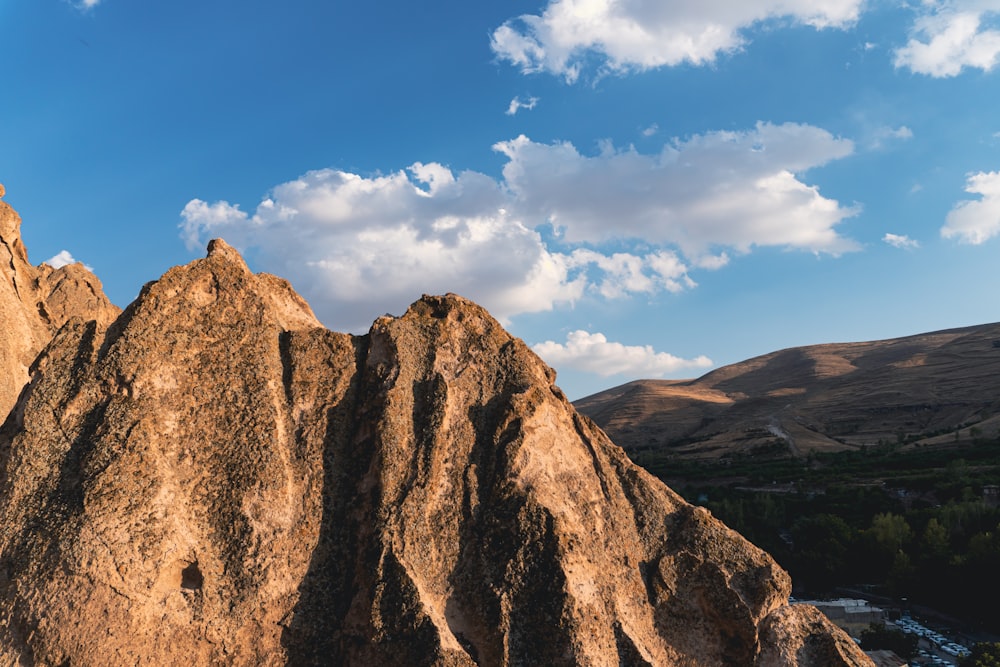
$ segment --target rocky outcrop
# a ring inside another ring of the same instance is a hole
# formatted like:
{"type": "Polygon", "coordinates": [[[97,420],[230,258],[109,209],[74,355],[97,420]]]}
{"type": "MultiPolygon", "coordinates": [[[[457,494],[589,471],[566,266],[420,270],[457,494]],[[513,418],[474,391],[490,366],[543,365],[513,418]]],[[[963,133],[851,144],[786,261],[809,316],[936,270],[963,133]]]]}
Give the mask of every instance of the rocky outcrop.
{"type": "Polygon", "coordinates": [[[766,619],[761,628],[761,652],[757,659],[759,667],[776,667],[789,664],[806,665],[831,665],[854,664],[858,651],[857,646],[844,633],[829,633],[825,631],[830,621],[816,608],[808,605],[795,605],[781,608],[766,619]]]}
{"type": "MultiPolygon", "coordinates": [[[[8,413],[29,378],[28,370],[33,360],[59,327],[74,316],[110,323],[120,312],[104,295],[100,281],[79,263],[56,269],[46,265],[35,267],[30,264],[20,233],[21,219],[11,206],[0,200],[0,324],[0,424],[8,413]]],[[[4,187],[0,185],[0,199],[5,195],[4,187]]]]}
{"type": "Polygon", "coordinates": [[[252,274],[235,250],[216,240],[206,258],[172,270],[146,288],[112,325],[73,317],[61,328],[34,363],[32,378],[0,435],[0,665],[232,664],[237,665],[868,665],[863,653],[813,609],[788,606],[789,579],[770,557],[637,467],[590,421],[578,415],[555,385],[553,372],[479,307],[457,296],[424,297],[399,318],[381,317],[364,337],[339,334],[320,327],[306,303],[280,278],[252,274]]]}

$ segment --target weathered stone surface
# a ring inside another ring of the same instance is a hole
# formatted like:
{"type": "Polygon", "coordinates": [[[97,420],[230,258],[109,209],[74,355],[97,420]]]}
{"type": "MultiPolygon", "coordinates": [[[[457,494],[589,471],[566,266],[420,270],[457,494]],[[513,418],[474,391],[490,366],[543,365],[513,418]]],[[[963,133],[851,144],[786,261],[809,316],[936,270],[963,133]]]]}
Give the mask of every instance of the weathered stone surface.
{"type": "Polygon", "coordinates": [[[33,302],[36,296],[32,289],[33,279],[33,268],[28,264],[27,255],[20,237],[21,218],[6,202],[0,201],[0,321],[3,325],[0,329],[0,422],[6,416],[21,390],[28,380],[28,369],[35,356],[45,344],[52,333],[42,321],[33,302]]]}
{"type": "Polygon", "coordinates": [[[63,326],[34,363],[32,379],[0,435],[0,665],[328,664],[347,665],[868,665],[856,647],[820,616],[788,606],[789,578],[769,557],[636,466],[561,395],[550,369],[479,307],[457,296],[423,297],[400,318],[380,317],[365,337],[326,331],[284,280],[251,273],[235,251],[216,240],[207,258],[166,272],[111,325],[74,318],[63,326]]]}
{"type": "MultiPolygon", "coordinates": [[[[20,234],[21,218],[8,203],[0,201],[0,424],[5,418],[29,378],[28,370],[33,360],[60,326],[73,317],[98,320],[107,325],[117,316],[119,310],[108,301],[99,280],[79,263],[55,270],[45,264],[36,268],[31,265],[20,234]]],[[[0,198],[5,194],[0,185],[0,198]]]]}
{"type": "Polygon", "coordinates": [[[101,281],[81,263],[70,264],[56,269],[44,263],[35,269],[35,286],[39,294],[38,311],[43,320],[54,332],[70,319],[95,320],[105,326],[109,325],[121,314],[121,309],[111,303],[104,293],[101,281]]]}
{"type": "Polygon", "coordinates": [[[814,607],[806,605],[795,605],[778,609],[766,620],[761,629],[761,641],[762,649],[758,662],[759,667],[776,667],[791,664],[804,665],[870,665],[869,660],[845,634],[828,632],[829,622],[825,616],[814,607]]]}

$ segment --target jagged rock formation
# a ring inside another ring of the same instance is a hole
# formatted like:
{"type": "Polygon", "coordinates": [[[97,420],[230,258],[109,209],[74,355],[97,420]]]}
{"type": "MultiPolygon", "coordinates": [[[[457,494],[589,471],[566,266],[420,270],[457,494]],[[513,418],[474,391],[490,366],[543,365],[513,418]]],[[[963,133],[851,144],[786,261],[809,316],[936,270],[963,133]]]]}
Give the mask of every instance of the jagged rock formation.
{"type": "MultiPolygon", "coordinates": [[[[21,218],[8,203],[0,201],[0,423],[8,413],[28,379],[28,370],[33,360],[59,327],[75,315],[109,324],[120,312],[104,295],[100,281],[79,263],[56,269],[44,264],[39,267],[31,266],[20,233],[21,218]]],[[[5,195],[4,187],[0,184],[0,199],[5,195]]]]}
{"type": "Polygon", "coordinates": [[[511,337],[483,309],[457,296],[423,297],[400,318],[380,317],[365,337],[324,330],[286,281],[250,272],[235,250],[215,240],[206,259],[173,269],[147,287],[112,325],[74,318],[62,327],[34,363],[32,379],[0,434],[0,665],[309,665],[869,665],[863,653],[811,607],[788,606],[789,578],[768,556],[633,464],[589,420],[578,415],[554,384],[554,374],[521,341],[511,337]]]}

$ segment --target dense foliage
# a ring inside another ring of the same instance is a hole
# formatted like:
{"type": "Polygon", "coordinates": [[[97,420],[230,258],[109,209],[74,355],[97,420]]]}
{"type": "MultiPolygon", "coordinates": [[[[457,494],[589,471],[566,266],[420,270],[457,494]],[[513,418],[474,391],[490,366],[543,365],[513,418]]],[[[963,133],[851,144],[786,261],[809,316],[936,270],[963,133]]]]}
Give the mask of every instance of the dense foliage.
{"type": "Polygon", "coordinates": [[[1000,509],[990,492],[1000,481],[1000,442],[979,440],[935,448],[893,443],[835,454],[813,455],[805,459],[748,457],[708,463],[680,462],[646,452],[635,457],[691,501],[707,506],[717,516],[770,553],[792,574],[797,588],[816,595],[840,587],[859,586],[898,599],[929,605],[993,630],[1000,630],[1000,526],[1000,509]]]}
{"type": "Polygon", "coordinates": [[[958,663],[958,667],[1000,667],[1000,644],[994,643],[977,643],[970,654],[960,659],[958,663]]]}

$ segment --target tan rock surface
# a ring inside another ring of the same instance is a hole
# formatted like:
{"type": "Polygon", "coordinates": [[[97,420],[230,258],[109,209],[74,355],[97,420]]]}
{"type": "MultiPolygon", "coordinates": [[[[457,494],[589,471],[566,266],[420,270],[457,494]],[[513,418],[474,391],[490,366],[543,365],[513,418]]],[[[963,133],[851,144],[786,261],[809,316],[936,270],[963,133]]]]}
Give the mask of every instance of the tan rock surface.
{"type": "Polygon", "coordinates": [[[790,664],[807,665],[870,665],[869,660],[846,635],[826,632],[830,621],[815,607],[804,605],[794,605],[777,610],[762,626],[761,638],[762,650],[758,660],[759,667],[777,667],[790,664]]]}
{"type": "Polygon", "coordinates": [[[21,217],[5,202],[0,200],[0,324],[0,422],[6,416],[28,379],[28,369],[37,354],[48,340],[52,333],[42,320],[35,306],[37,295],[33,289],[34,270],[28,262],[27,255],[20,236],[21,217]]]}
{"type": "MultiPolygon", "coordinates": [[[[31,265],[20,234],[21,218],[9,204],[0,200],[0,424],[4,420],[29,378],[28,369],[35,358],[59,327],[71,318],[96,319],[108,325],[120,311],[107,300],[99,280],[79,263],[55,270],[45,264],[36,268],[31,265]]],[[[5,190],[0,185],[0,198],[4,197],[5,190]]]]}
{"type": "Polygon", "coordinates": [[[75,319],[62,328],[37,361],[32,381],[0,436],[0,665],[525,665],[868,665],[862,653],[824,618],[788,606],[789,579],[770,557],[631,463],[589,420],[578,415],[554,384],[554,374],[519,340],[511,337],[483,309],[457,296],[425,297],[400,318],[381,317],[366,336],[354,337],[325,330],[283,280],[251,273],[235,251],[216,240],[206,259],[173,269],[148,286],[112,326],[75,319]],[[829,661],[812,661],[814,644],[829,661]]]}

